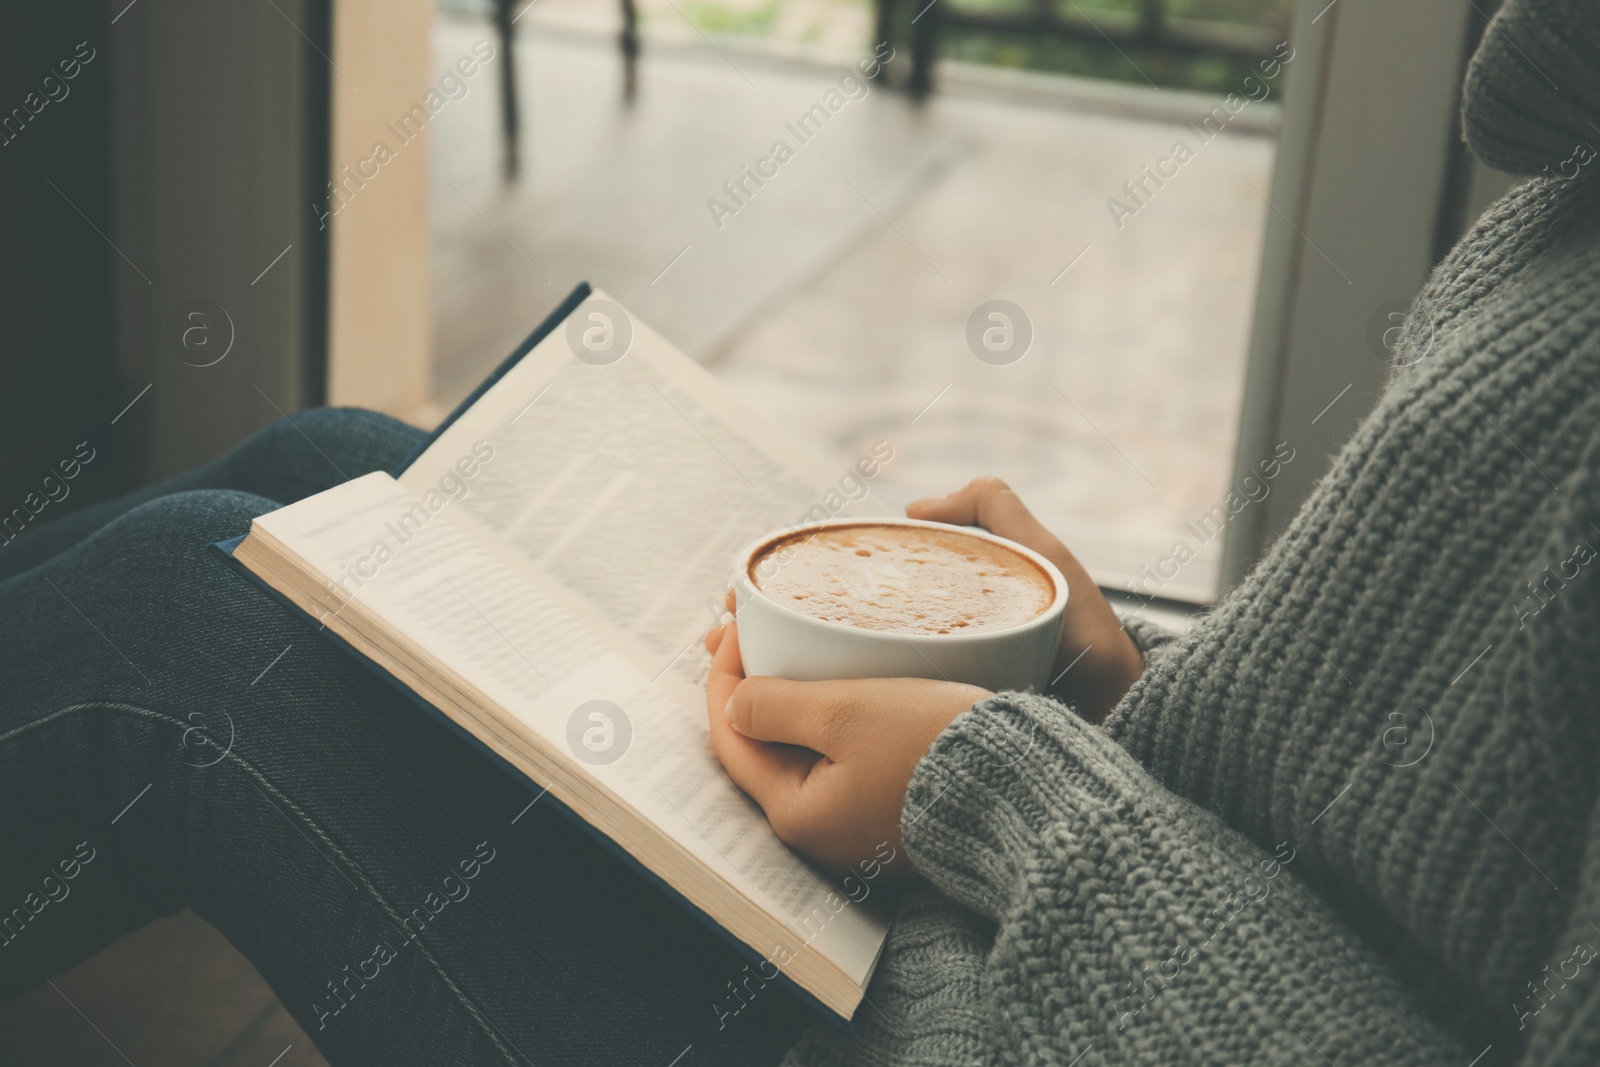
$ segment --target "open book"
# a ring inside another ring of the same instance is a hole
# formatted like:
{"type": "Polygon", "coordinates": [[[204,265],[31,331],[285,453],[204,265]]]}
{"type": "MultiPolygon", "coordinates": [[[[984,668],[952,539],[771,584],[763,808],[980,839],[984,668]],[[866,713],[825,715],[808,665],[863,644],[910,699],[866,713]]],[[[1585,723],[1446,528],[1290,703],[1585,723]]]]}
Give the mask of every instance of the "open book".
{"type": "Polygon", "coordinates": [[[582,285],[398,475],[371,473],[259,518],[232,550],[236,561],[559,801],[756,955],[830,1010],[847,1019],[859,1004],[884,942],[889,919],[869,884],[889,855],[865,856],[856,879],[830,880],[776,839],[759,808],[729,780],[709,749],[703,684],[709,661],[700,638],[718,616],[736,549],[766,532],[820,516],[887,513],[867,488],[883,454],[836,468],[783,438],[714,379],[649,329],[582,285]],[[596,358],[584,348],[586,329],[606,343],[632,328],[625,354],[596,358]]]}

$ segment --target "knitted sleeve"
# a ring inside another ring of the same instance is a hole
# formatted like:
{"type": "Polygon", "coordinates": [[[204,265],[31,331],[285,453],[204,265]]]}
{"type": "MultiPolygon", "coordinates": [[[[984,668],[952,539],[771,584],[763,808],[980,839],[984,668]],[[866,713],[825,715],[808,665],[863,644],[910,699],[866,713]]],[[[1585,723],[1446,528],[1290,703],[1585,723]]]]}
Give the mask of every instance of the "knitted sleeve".
{"type": "Polygon", "coordinates": [[[1158,624],[1142,618],[1138,612],[1120,617],[1124,629],[1147,658],[1158,650],[1170,645],[1175,639],[1177,635],[1158,624]]]}
{"type": "MultiPolygon", "coordinates": [[[[1137,611],[1118,618],[1122,626],[1138,648],[1147,667],[1162,654],[1162,650],[1171,646],[1177,635],[1158,624],[1143,619],[1137,611]]],[[[1065,703],[1071,703],[1069,669],[1058,674],[1047,691],[1048,695],[1065,703]]]]}
{"type": "MultiPolygon", "coordinates": [[[[1046,698],[1008,692],[978,705],[946,730],[919,766],[909,789],[901,827],[914,865],[942,892],[997,924],[984,984],[988,1021],[1003,1063],[1072,1063],[1093,1047],[1099,1064],[1196,1063],[1305,1063],[1468,1064],[1482,1050],[1465,1047],[1421,1013],[1402,984],[1295,874],[1296,841],[1283,841],[1268,852],[1160,785],[1108,735],[1046,698]]],[[[1542,1063],[1597,1063],[1596,964],[1585,971],[1589,992],[1568,997],[1571,1010],[1541,1033],[1542,1063]]]]}

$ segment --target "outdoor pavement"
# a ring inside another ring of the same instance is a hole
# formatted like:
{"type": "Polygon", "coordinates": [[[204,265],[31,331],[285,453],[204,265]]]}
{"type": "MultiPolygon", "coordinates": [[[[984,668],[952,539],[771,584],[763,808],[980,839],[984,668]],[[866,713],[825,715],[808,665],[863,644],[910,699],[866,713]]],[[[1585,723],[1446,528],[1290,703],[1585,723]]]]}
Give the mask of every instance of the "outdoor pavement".
{"type": "MultiPolygon", "coordinates": [[[[432,125],[437,401],[450,407],[578,280],[592,280],[714,372],[779,425],[844,465],[881,437],[899,454],[889,476],[909,494],[951,488],[982,472],[1004,476],[1110,582],[1164,557],[1188,521],[1207,512],[1227,494],[1275,142],[1256,130],[1276,121],[1270,104],[1255,104],[1209,142],[1191,130],[1210,104],[1187,94],[1104,86],[1002,92],[949,88],[920,109],[892,91],[846,84],[822,132],[799,138],[793,121],[837,87],[850,64],[798,63],[686,42],[647,51],[634,105],[621,102],[621,58],[600,29],[610,7],[589,3],[545,10],[543,0],[519,24],[518,62],[527,138],[523,175],[510,185],[499,174],[497,87],[489,70],[432,125]],[[1026,355],[1005,366],[980,361],[966,338],[977,305],[997,298],[1021,308],[1034,333],[1026,355]],[[794,155],[738,206],[721,189],[782,142],[794,155]],[[1130,200],[1122,186],[1168,155],[1181,137],[1195,153],[1148,196],[1130,200]],[[1106,202],[1116,195],[1130,208],[1115,220],[1106,202]],[[713,196],[737,212],[711,210],[713,196]]],[[[443,17],[435,30],[435,61],[441,70],[491,30],[475,18],[443,17]]],[[[1206,598],[1214,589],[1218,541],[1162,592],[1206,598]]]]}

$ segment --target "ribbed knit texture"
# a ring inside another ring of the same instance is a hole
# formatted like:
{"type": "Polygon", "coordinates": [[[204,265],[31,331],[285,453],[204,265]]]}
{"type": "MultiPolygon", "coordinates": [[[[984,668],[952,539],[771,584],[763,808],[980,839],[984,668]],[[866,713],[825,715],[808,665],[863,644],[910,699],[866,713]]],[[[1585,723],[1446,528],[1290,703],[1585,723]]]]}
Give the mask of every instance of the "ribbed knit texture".
{"type": "MultiPolygon", "coordinates": [[[[1396,377],[1283,536],[1241,586],[1181,638],[1138,631],[1148,668],[1102,729],[1047,698],[1003,693],[956,720],[916,769],[901,822],[909,853],[928,883],[909,894],[852,1036],[817,1027],[790,1056],[789,1064],[1478,1064],[1600,1064],[1600,576],[1600,181],[1597,161],[1573,179],[1535,178],[1494,207],[1436,270],[1407,320],[1396,377]]],[[[1511,0],[1472,65],[1466,105],[1469,142],[1490,161],[1537,173],[1552,146],[1600,137],[1599,44],[1591,2],[1511,0]],[[1561,106],[1539,84],[1558,83],[1561,106]]]]}
{"type": "Polygon", "coordinates": [[[1493,20],[1470,65],[1463,102],[1463,125],[1474,154],[1487,164],[1518,175],[1561,175],[1561,166],[1581,144],[1600,148],[1600,130],[1591,125],[1600,113],[1600,12],[1591,0],[1512,0],[1493,20]]]}

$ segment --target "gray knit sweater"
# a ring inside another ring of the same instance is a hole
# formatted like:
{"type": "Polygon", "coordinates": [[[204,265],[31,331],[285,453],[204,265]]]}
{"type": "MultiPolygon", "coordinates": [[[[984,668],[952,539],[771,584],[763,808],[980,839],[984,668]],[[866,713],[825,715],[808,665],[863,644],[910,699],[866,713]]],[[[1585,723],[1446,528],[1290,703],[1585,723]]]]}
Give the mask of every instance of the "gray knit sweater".
{"type": "Polygon", "coordinates": [[[1477,1064],[1600,1064],[1600,507],[1600,160],[1561,172],[1578,143],[1599,144],[1600,20],[1592,0],[1510,0],[1473,62],[1464,112],[1470,147],[1489,163],[1533,177],[1490,211],[1429,279],[1401,339],[1404,366],[1289,528],[1247,580],[1189,632],[1175,639],[1136,626],[1148,668],[1102,729],[1050,699],[1003,693],[956,720],[917,767],[901,822],[911,858],[928,883],[909,893],[852,1036],[816,1027],[790,1055],[789,1064],[1477,1064]]]}

